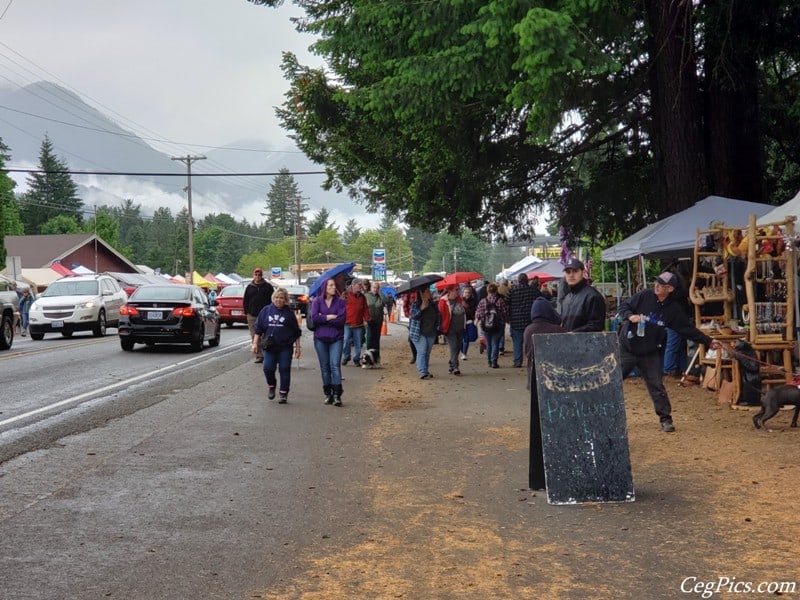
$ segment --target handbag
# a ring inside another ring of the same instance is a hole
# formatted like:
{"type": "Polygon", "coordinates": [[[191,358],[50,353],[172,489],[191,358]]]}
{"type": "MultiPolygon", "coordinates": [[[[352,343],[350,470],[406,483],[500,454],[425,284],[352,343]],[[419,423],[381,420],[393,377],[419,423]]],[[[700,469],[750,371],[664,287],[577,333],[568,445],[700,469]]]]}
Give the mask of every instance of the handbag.
{"type": "Polygon", "coordinates": [[[261,342],[262,350],[267,351],[272,350],[276,346],[274,336],[270,335],[266,337],[263,337],[261,342]]]}
{"type": "Polygon", "coordinates": [[[465,337],[468,342],[473,342],[477,341],[478,337],[478,332],[477,328],[473,322],[470,321],[466,323],[465,337]]]}

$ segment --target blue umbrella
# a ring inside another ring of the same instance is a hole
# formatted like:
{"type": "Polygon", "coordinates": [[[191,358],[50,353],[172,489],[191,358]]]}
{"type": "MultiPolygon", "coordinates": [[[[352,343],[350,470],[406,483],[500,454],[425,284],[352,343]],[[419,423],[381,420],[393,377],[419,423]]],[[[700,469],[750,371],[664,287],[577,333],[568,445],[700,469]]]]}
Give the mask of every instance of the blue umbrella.
{"type": "Polygon", "coordinates": [[[394,287],[389,286],[385,286],[381,288],[381,294],[387,296],[394,298],[396,297],[396,291],[394,287]]]}
{"type": "Polygon", "coordinates": [[[312,284],[309,290],[309,296],[312,297],[317,295],[323,282],[344,272],[350,272],[355,267],[355,263],[343,263],[330,268],[322,273],[318,279],[312,284]]]}

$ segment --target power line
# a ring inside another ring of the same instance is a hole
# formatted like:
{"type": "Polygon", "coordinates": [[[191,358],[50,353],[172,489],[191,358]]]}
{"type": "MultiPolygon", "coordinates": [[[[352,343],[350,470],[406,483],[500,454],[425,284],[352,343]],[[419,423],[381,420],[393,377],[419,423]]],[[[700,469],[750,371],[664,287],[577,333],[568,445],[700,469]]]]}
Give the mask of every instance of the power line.
{"type": "MultiPolygon", "coordinates": [[[[51,174],[88,175],[115,176],[167,177],[183,177],[186,173],[158,172],[140,172],[106,171],[70,170],[51,171],[31,168],[4,168],[1,172],[51,174]]],[[[193,173],[193,177],[250,177],[277,176],[286,172],[253,172],[231,173],[193,173]]],[[[287,173],[293,176],[314,175],[324,175],[326,171],[299,171],[287,173]]]]}

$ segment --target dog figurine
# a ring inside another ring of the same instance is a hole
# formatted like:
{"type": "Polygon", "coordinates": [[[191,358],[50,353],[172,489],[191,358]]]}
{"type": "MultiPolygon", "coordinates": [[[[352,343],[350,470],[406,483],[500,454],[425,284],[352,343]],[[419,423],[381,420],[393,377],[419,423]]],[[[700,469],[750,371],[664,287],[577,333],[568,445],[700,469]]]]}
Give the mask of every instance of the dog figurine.
{"type": "Polygon", "coordinates": [[[800,388],[795,385],[782,385],[771,388],[766,395],[762,395],[761,400],[761,409],[757,414],[753,416],[753,422],[757,430],[758,429],[765,427],[765,422],[777,414],[781,407],[785,405],[794,405],[794,411],[791,423],[791,427],[797,427],[798,417],[800,413],[800,388]]]}

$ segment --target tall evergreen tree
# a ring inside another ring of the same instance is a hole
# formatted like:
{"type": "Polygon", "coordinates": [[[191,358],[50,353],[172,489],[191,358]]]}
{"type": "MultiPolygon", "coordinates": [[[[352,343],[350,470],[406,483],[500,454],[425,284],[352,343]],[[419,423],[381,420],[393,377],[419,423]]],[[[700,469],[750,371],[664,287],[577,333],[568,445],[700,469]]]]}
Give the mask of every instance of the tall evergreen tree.
{"type": "Polygon", "coordinates": [[[302,203],[298,185],[286,167],[280,169],[278,174],[274,179],[267,194],[266,212],[260,214],[266,217],[269,228],[283,236],[295,236],[295,225],[298,215],[298,205],[302,208],[302,203]]]}
{"type": "Polygon", "coordinates": [[[62,215],[72,217],[78,225],[82,225],[84,204],[77,194],[77,187],[68,172],[68,166],[54,154],[53,144],[46,135],[41,144],[39,159],[39,171],[29,175],[27,179],[28,191],[23,197],[20,206],[20,212],[27,234],[38,234],[45,223],[55,216],[62,215]]]}
{"type": "Polygon", "coordinates": [[[313,217],[308,223],[307,228],[307,232],[309,236],[314,236],[324,230],[329,228],[336,229],[335,223],[329,223],[330,217],[330,212],[323,206],[313,217]]]}
{"type": "Polygon", "coordinates": [[[342,243],[345,249],[349,250],[350,246],[355,243],[361,234],[361,230],[358,226],[356,219],[349,219],[346,223],[344,231],[342,234],[342,243]]]}

